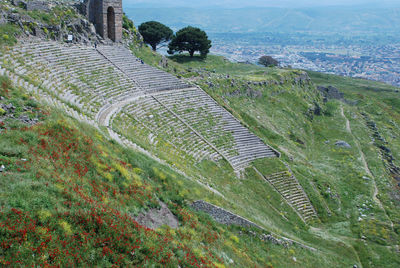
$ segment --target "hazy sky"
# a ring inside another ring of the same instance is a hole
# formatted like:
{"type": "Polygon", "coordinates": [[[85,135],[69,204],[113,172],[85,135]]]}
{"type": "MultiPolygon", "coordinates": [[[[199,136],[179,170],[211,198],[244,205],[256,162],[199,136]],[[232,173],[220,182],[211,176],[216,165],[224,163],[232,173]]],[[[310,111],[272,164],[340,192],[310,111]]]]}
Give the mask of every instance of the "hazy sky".
{"type": "Polygon", "coordinates": [[[136,5],[139,7],[148,6],[146,7],[169,6],[196,7],[218,6],[228,8],[234,8],[247,6],[278,7],[311,7],[316,6],[349,5],[361,5],[388,6],[386,5],[395,6],[400,6],[400,0],[248,0],[246,1],[240,0],[173,0],[122,0],[125,6],[133,7],[136,5]]]}

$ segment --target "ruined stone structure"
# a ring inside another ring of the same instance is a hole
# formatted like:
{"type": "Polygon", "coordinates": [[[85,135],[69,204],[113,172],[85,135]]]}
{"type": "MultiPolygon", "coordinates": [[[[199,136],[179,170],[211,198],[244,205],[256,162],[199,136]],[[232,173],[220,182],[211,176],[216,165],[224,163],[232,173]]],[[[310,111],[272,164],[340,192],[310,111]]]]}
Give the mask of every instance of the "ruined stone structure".
{"type": "Polygon", "coordinates": [[[54,2],[46,1],[34,0],[28,1],[24,0],[13,0],[12,3],[13,5],[21,7],[27,10],[28,11],[38,10],[43,11],[50,11],[55,5],[55,3],[54,2]]]}
{"type": "Polygon", "coordinates": [[[122,6],[122,0],[85,0],[86,14],[88,18],[95,26],[97,31],[102,37],[106,39],[110,39],[115,42],[120,42],[122,39],[122,19],[123,15],[122,6]]]}
{"type": "Polygon", "coordinates": [[[198,201],[193,202],[191,206],[195,210],[204,212],[208,214],[216,221],[222,224],[229,225],[236,225],[244,227],[254,227],[259,229],[264,230],[263,228],[252,222],[238,215],[232,213],[224,209],[209,203],[202,200],[198,200],[198,201]]]}

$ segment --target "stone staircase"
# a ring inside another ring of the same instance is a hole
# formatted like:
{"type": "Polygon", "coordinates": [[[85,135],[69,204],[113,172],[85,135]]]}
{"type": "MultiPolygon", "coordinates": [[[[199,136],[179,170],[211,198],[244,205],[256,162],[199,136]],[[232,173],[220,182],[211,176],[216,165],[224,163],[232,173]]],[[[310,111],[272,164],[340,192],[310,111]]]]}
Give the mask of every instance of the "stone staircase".
{"type": "Polygon", "coordinates": [[[297,213],[305,222],[318,218],[317,214],[309,199],[307,195],[293,174],[289,171],[283,171],[263,177],[272,185],[274,189],[282,195],[287,202],[297,213]]]}
{"type": "Polygon", "coordinates": [[[390,145],[386,140],[380,133],[376,123],[365,113],[362,113],[362,117],[363,116],[367,126],[370,130],[372,134],[371,139],[372,141],[379,150],[383,160],[384,160],[384,164],[387,170],[393,177],[398,183],[398,186],[400,186],[400,167],[395,163],[397,162],[393,155],[392,151],[389,147],[390,145]]]}

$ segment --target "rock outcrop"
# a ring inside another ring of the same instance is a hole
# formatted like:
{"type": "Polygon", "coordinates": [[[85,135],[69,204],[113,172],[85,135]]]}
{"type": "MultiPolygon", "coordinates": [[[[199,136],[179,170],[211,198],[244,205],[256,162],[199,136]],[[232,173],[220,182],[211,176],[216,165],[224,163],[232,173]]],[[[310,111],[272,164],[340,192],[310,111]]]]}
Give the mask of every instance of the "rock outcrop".
{"type": "Polygon", "coordinates": [[[367,126],[370,130],[372,133],[372,141],[374,144],[379,150],[383,160],[385,164],[385,166],[388,171],[397,182],[398,186],[399,188],[400,186],[400,167],[395,163],[397,162],[393,155],[391,150],[388,148],[389,144],[381,134],[378,129],[377,125],[376,124],[367,114],[363,113],[362,112],[362,116],[363,116],[367,126]]]}
{"type": "Polygon", "coordinates": [[[338,141],[334,144],[338,147],[345,148],[351,148],[351,144],[350,146],[347,142],[343,141],[338,141]]]}
{"type": "Polygon", "coordinates": [[[179,223],[177,218],[169,209],[165,203],[161,202],[160,203],[160,208],[158,209],[151,209],[145,213],[139,214],[135,219],[138,223],[147,227],[151,229],[156,229],[164,225],[166,225],[174,229],[179,227],[179,223]]]}
{"type": "Polygon", "coordinates": [[[325,100],[335,99],[340,100],[344,100],[344,93],[341,92],[336,88],[332,86],[325,87],[323,86],[318,86],[317,89],[322,93],[325,98],[325,100]]]}
{"type": "Polygon", "coordinates": [[[74,1],[68,2],[44,1],[24,1],[14,0],[9,4],[5,3],[7,8],[2,8],[0,15],[0,24],[10,23],[13,24],[18,25],[26,36],[33,36],[45,39],[51,39],[59,41],[66,41],[68,36],[72,36],[71,42],[76,43],[86,43],[101,42],[102,38],[93,30],[94,26],[84,16],[79,14],[79,8],[75,5],[80,4],[74,1]],[[40,14],[44,14],[48,12],[53,13],[54,16],[62,16],[56,19],[62,21],[59,25],[52,19],[44,19],[39,16],[32,16],[32,11],[41,12],[40,14]],[[65,12],[61,15],[55,15],[52,10],[56,7],[65,7],[65,12]],[[76,13],[74,15],[67,15],[76,13]]]}

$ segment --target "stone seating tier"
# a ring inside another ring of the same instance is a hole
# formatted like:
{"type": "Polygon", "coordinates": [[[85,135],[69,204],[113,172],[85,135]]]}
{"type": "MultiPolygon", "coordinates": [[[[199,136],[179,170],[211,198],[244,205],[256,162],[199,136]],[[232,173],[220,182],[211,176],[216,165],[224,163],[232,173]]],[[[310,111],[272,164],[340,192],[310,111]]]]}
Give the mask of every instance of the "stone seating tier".
{"type": "Polygon", "coordinates": [[[24,59],[28,59],[24,64],[25,68],[24,72],[20,71],[19,75],[29,75],[49,82],[45,84],[50,90],[55,91],[64,96],[65,100],[85,110],[92,118],[102,106],[125,98],[128,96],[138,94],[138,86],[135,84],[93,48],[84,46],[79,47],[62,45],[55,42],[45,42],[37,45],[30,43],[23,44],[14,48],[12,56],[24,59]]]}

